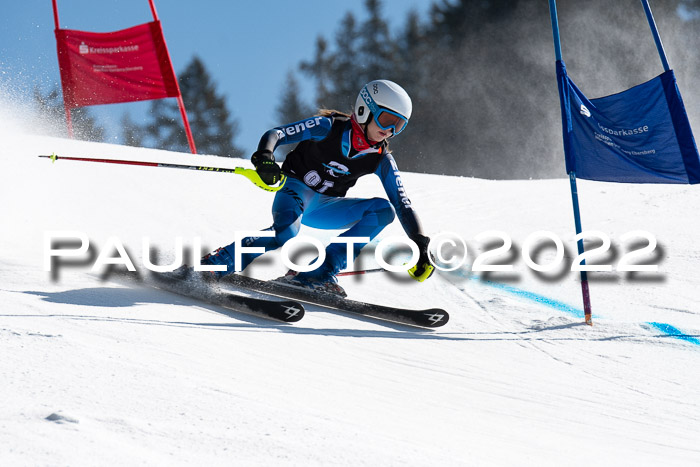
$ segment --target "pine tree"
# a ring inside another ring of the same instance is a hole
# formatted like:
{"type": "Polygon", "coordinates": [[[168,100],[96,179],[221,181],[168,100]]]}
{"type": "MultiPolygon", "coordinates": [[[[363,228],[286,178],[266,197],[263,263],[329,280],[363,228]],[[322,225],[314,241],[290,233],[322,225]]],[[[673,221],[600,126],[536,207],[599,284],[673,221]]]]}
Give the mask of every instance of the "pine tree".
{"type": "Polygon", "coordinates": [[[276,109],[276,121],[280,124],[284,124],[298,121],[308,117],[314,114],[314,110],[303,102],[300,98],[300,88],[299,83],[293,72],[289,71],[280,97],[280,102],[276,109]]]}
{"type": "MultiPolygon", "coordinates": [[[[234,144],[238,124],[231,117],[223,97],[218,94],[209,74],[201,60],[195,56],[179,77],[180,88],[198,153],[235,157],[241,157],[243,153],[234,144]]],[[[177,104],[169,100],[153,100],[151,106],[151,121],[146,127],[146,133],[151,143],[158,148],[187,152],[189,148],[177,104]]]]}
{"type": "Polygon", "coordinates": [[[349,111],[353,105],[361,77],[357,75],[360,70],[359,49],[359,33],[354,15],[348,12],[342,20],[340,30],[336,33],[335,52],[330,52],[326,40],[320,37],[317,39],[315,56],[313,61],[301,63],[300,69],[317,81],[317,90],[316,103],[319,108],[331,108],[343,111],[349,111]]]}
{"type": "MultiPolygon", "coordinates": [[[[564,175],[560,120],[549,13],[546,2],[539,0],[439,0],[433,5],[429,21],[423,24],[415,14],[408,16],[403,30],[394,39],[381,12],[381,0],[364,0],[368,18],[359,25],[349,13],[338,26],[334,48],[319,38],[315,59],[301,67],[318,83],[317,103],[335,108],[353,104],[360,86],[369,80],[381,78],[393,80],[406,89],[413,101],[413,113],[406,131],[389,142],[402,170],[495,178],[555,177],[564,175]]],[[[584,91],[591,97],[599,97],[621,91],[656,76],[662,71],[642,8],[637,0],[606,1],[557,0],[564,53],[572,78],[585,85],[584,91]]],[[[652,8],[671,63],[675,66],[681,90],[696,88],[698,35],[694,33],[700,20],[700,0],[654,0],[652,8]]],[[[691,122],[699,120],[692,96],[684,94],[691,122]]]]}
{"type": "MultiPolygon", "coordinates": [[[[314,114],[314,110],[303,102],[300,98],[300,86],[293,72],[289,71],[287,75],[286,81],[281,93],[280,102],[276,109],[276,118],[277,124],[281,125],[298,121],[309,117],[314,114]]],[[[287,154],[297,145],[285,145],[278,148],[275,152],[276,161],[284,161],[287,154]]]]}
{"type": "MultiPolygon", "coordinates": [[[[34,101],[41,119],[49,125],[53,133],[62,136],[67,136],[66,116],[61,94],[56,86],[44,95],[38,85],[34,89],[34,101]]],[[[95,118],[87,107],[71,109],[71,119],[74,138],[82,140],[100,142],[104,141],[105,130],[102,126],[98,125],[95,118]]]]}
{"type": "Polygon", "coordinates": [[[300,70],[311,77],[316,80],[316,101],[318,107],[323,107],[325,103],[330,102],[330,97],[331,93],[330,88],[331,60],[328,49],[328,42],[322,37],[318,37],[316,41],[315,55],[313,61],[302,61],[299,66],[300,70]]]}
{"type": "Polygon", "coordinates": [[[413,89],[412,100],[420,92],[425,93],[425,89],[422,85],[427,82],[433,71],[424,65],[434,51],[432,40],[427,33],[425,25],[421,23],[420,17],[415,10],[408,13],[405,26],[395,41],[394,65],[395,73],[400,77],[396,79],[401,81],[402,86],[413,89]]]}
{"type": "Polygon", "coordinates": [[[317,105],[322,108],[333,108],[343,111],[351,111],[360,88],[369,81],[380,78],[397,79],[402,74],[397,70],[396,53],[396,45],[390,35],[388,24],[382,15],[381,0],[365,0],[365,7],[368,13],[368,19],[359,24],[354,15],[350,11],[344,16],[335,35],[334,51],[330,51],[327,42],[322,38],[318,39],[314,61],[302,62],[300,69],[318,82],[317,105]]]}
{"type": "Polygon", "coordinates": [[[396,46],[390,35],[388,24],[382,15],[382,6],[380,0],[365,0],[365,7],[369,15],[367,20],[361,25],[360,46],[360,62],[362,66],[359,78],[364,83],[381,77],[389,79],[397,79],[394,59],[396,50],[396,46]]]}
{"type": "Polygon", "coordinates": [[[359,86],[364,83],[362,73],[365,68],[362,62],[362,55],[360,39],[360,29],[355,18],[351,13],[347,13],[341,23],[341,27],[336,34],[335,43],[335,51],[331,60],[331,73],[330,78],[333,93],[330,97],[330,103],[325,103],[325,107],[330,107],[342,111],[349,111],[354,104],[359,86]]]}
{"type": "Polygon", "coordinates": [[[120,121],[122,135],[121,139],[123,143],[130,146],[141,147],[143,146],[144,139],[146,135],[144,129],[134,122],[129,113],[124,113],[120,121]]]}
{"type": "MultiPolygon", "coordinates": [[[[408,129],[401,136],[390,141],[390,146],[399,160],[401,169],[420,172],[435,171],[435,159],[430,148],[434,137],[439,129],[433,127],[441,124],[440,110],[432,105],[436,96],[435,90],[430,86],[435,70],[427,66],[436,49],[431,38],[427,33],[427,25],[422,23],[418,14],[414,11],[408,14],[405,25],[394,42],[395,51],[393,61],[394,72],[390,76],[408,92],[413,104],[413,110],[408,129]],[[431,115],[435,111],[436,115],[431,115]]],[[[445,68],[441,65],[440,70],[445,68]]]]}

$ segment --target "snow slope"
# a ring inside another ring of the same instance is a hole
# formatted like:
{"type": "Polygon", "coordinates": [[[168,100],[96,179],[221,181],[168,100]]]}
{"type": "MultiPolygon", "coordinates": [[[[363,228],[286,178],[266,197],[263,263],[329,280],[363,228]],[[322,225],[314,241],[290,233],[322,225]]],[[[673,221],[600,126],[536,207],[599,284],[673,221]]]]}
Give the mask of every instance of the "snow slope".
{"type": "MultiPolygon", "coordinates": [[[[245,161],[74,141],[43,136],[11,118],[4,107],[0,136],[0,229],[0,465],[617,465],[698,465],[700,461],[700,283],[698,237],[700,193],[697,187],[620,185],[579,181],[584,229],[599,230],[612,237],[614,251],[600,260],[615,264],[631,245],[620,240],[625,231],[644,230],[654,233],[660,245],[644,261],[659,264],[659,273],[626,274],[618,271],[590,274],[595,326],[583,325],[578,274],[561,269],[543,276],[535,274],[519,256],[527,236],[542,229],[556,233],[567,245],[566,262],[571,263],[574,249],[569,180],[497,181],[405,173],[404,184],[429,233],[454,232],[467,241],[470,255],[466,267],[451,273],[440,273],[423,284],[404,280],[402,275],[377,274],[341,279],[352,298],[411,306],[442,306],[452,314],[451,323],[438,330],[426,331],[355,318],[309,305],[306,317],[295,325],[278,324],[158,291],[101,280],[90,272],[90,258],[50,273],[44,270],[44,235],[50,231],[82,231],[89,237],[94,259],[114,236],[121,241],[136,265],[141,267],[144,236],[166,259],[173,256],[176,236],[188,246],[199,236],[207,249],[229,244],[234,231],[267,228],[272,197],[236,175],[39,159],[36,154],[51,154],[235,166],[245,161]],[[512,273],[471,273],[470,262],[495,239],[474,240],[481,231],[503,230],[514,240],[512,251],[499,259],[515,265],[512,273]]],[[[276,252],[250,269],[251,275],[268,278],[285,272],[276,252]]],[[[382,196],[379,180],[366,176],[351,194],[355,196],[382,196]]],[[[542,247],[538,262],[547,263],[554,250],[542,247]]],[[[397,221],[382,236],[401,235],[397,221]]],[[[373,267],[372,254],[362,258],[362,267],[373,267]]]]}

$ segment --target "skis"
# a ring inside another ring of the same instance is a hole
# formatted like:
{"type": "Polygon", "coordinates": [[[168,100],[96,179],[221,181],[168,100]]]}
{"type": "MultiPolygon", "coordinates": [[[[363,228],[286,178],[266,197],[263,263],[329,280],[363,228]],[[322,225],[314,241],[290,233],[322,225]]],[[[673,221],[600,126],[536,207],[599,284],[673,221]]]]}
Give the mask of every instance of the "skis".
{"type": "Polygon", "coordinates": [[[219,290],[215,287],[196,278],[178,277],[168,274],[153,274],[151,283],[158,288],[181,295],[201,300],[207,303],[240,312],[287,323],[297,322],[303,318],[305,311],[303,305],[297,301],[287,300],[261,299],[238,295],[219,290]]]}
{"type": "Polygon", "coordinates": [[[335,295],[287,285],[271,281],[266,281],[236,274],[227,275],[218,282],[208,282],[188,270],[180,273],[151,274],[145,283],[154,287],[235,311],[287,323],[299,322],[305,315],[304,303],[313,304],[350,314],[359,315],[405,325],[427,328],[441,327],[449,321],[449,315],[445,310],[437,308],[418,310],[374,304],[346,299],[335,295]],[[219,287],[227,284],[239,289],[259,292],[277,297],[268,299],[250,297],[236,294],[219,287]]]}
{"type": "Polygon", "coordinates": [[[433,328],[442,326],[448,322],[450,316],[445,310],[436,308],[423,310],[417,310],[373,304],[346,299],[335,295],[287,285],[281,283],[261,280],[237,274],[229,274],[220,280],[219,284],[229,284],[235,287],[252,290],[334,309],[344,312],[370,317],[397,323],[425,328],[433,328]]]}

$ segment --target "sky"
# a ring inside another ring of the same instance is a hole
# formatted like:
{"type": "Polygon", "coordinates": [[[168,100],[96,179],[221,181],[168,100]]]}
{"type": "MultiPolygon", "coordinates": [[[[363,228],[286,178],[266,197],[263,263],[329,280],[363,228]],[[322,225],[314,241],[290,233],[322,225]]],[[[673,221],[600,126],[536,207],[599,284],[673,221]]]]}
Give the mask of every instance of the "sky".
{"type": "MultiPolygon", "coordinates": [[[[309,0],[294,2],[280,0],[228,1],[202,0],[196,2],[177,0],[155,0],[156,7],[176,73],[183,70],[195,54],[200,56],[212,76],[220,94],[225,96],[230,111],[239,124],[239,134],[235,143],[251,154],[263,132],[276,124],[274,117],[288,71],[296,70],[301,60],[312,60],[317,36],[323,36],[334,43],[339,23],[349,10],[361,21],[366,18],[364,0],[349,1],[309,0]]],[[[17,96],[28,97],[36,84],[47,90],[60,81],[56,52],[53,12],[50,1],[29,0],[24,2],[7,2],[0,18],[0,86],[9,87],[17,96]]],[[[152,14],[147,0],[58,0],[60,28],[102,32],[113,31],[152,21],[152,14]]],[[[145,113],[150,103],[130,103],[91,107],[113,143],[119,137],[118,128],[121,117],[127,110],[137,122],[145,113]]],[[[403,27],[408,11],[415,10],[425,17],[433,0],[382,0],[383,10],[394,34],[403,27]]],[[[312,88],[302,82],[303,96],[309,103],[312,99],[312,88]]]]}

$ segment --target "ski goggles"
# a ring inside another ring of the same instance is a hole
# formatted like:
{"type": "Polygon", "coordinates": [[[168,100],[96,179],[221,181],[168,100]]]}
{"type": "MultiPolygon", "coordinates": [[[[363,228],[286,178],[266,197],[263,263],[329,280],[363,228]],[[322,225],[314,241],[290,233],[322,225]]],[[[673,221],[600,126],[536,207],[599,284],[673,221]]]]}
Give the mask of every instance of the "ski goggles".
{"type": "Polygon", "coordinates": [[[365,87],[361,93],[364,100],[373,116],[375,123],[383,130],[393,130],[393,135],[396,135],[403,131],[407,125],[408,121],[405,117],[391,110],[378,106],[376,102],[373,100],[366,87],[365,87]]]}
{"type": "Polygon", "coordinates": [[[393,130],[393,135],[399,134],[404,129],[408,122],[406,118],[397,113],[387,109],[379,108],[378,114],[373,112],[374,119],[377,125],[383,130],[393,130]]]}

